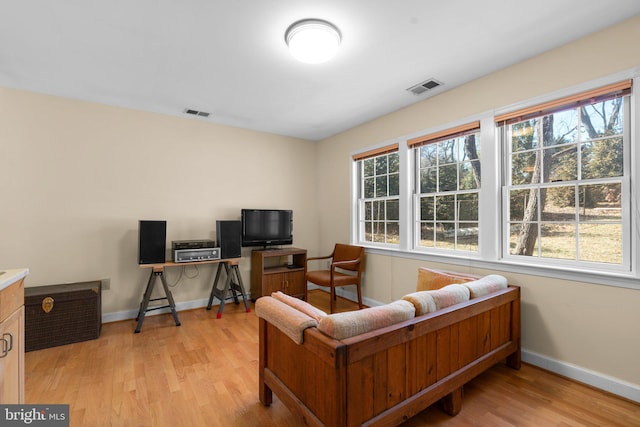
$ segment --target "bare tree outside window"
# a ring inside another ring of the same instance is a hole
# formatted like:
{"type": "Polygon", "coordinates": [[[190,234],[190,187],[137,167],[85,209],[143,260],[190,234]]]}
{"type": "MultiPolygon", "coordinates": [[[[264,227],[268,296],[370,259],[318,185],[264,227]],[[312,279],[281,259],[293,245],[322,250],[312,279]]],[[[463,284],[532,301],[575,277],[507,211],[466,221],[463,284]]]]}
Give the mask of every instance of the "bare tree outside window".
{"type": "Polygon", "coordinates": [[[359,218],[360,230],[359,237],[360,241],[384,244],[399,244],[399,187],[400,183],[399,176],[399,157],[397,152],[394,152],[364,159],[359,161],[360,191],[359,201],[360,211],[359,218]]]}
{"type": "Polygon", "coordinates": [[[417,220],[419,232],[419,247],[436,248],[477,252],[479,248],[479,197],[481,185],[481,165],[479,153],[479,131],[475,130],[471,133],[417,147],[418,171],[419,216],[417,220]]]}
{"type": "Polygon", "coordinates": [[[509,254],[514,255],[622,264],[622,214],[623,142],[623,98],[619,97],[574,108],[570,108],[508,125],[511,167],[508,210],[509,254]]]}

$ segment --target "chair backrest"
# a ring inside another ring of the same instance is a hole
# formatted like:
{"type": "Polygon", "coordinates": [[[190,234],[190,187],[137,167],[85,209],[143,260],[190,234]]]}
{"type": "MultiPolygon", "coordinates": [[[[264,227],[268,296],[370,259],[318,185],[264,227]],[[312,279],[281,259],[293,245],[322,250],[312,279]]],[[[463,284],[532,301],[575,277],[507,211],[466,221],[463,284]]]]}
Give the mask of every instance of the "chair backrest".
{"type": "Polygon", "coordinates": [[[361,271],[364,263],[364,247],[344,244],[339,243],[335,245],[333,257],[333,262],[355,260],[360,258],[360,262],[358,262],[351,264],[346,264],[339,267],[346,270],[355,271],[361,271]]]}

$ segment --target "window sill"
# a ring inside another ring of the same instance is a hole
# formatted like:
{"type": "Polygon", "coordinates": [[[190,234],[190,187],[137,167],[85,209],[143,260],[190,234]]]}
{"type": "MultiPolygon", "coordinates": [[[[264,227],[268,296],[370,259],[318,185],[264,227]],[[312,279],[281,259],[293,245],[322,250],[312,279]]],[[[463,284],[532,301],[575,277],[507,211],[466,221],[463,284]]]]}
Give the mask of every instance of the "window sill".
{"type": "Polygon", "coordinates": [[[640,290],[640,279],[630,274],[576,270],[555,267],[539,266],[508,260],[487,261],[482,259],[451,255],[438,255],[415,252],[398,249],[376,247],[363,245],[368,253],[423,261],[440,263],[491,270],[536,276],[548,277],[565,280],[640,290]]]}

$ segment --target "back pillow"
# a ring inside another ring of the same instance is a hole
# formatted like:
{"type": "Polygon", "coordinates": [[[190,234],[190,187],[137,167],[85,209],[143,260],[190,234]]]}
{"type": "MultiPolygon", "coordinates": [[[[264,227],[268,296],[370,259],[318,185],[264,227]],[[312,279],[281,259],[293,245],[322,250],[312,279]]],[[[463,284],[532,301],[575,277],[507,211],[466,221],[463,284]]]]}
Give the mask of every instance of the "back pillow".
{"type": "Polygon", "coordinates": [[[430,269],[423,267],[418,267],[418,277],[416,291],[433,290],[442,288],[444,286],[451,284],[459,284],[475,280],[479,277],[476,276],[430,269]]]}

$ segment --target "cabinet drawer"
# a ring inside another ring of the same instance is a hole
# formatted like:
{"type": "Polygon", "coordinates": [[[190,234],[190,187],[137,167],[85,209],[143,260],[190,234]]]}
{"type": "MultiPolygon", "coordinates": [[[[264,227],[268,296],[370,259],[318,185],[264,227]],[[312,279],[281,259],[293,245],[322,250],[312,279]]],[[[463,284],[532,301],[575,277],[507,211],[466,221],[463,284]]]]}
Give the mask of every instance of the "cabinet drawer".
{"type": "Polygon", "coordinates": [[[23,339],[24,321],[24,309],[21,307],[0,324],[0,336],[4,341],[1,348],[5,352],[0,360],[0,373],[2,373],[0,384],[0,402],[4,404],[19,404],[24,403],[24,343],[23,339]]]}
{"type": "Polygon", "coordinates": [[[0,292],[0,321],[3,321],[10,315],[23,305],[24,297],[24,284],[23,286],[24,279],[20,279],[0,292]]]}
{"type": "Polygon", "coordinates": [[[295,270],[287,274],[286,279],[287,289],[287,294],[294,296],[303,297],[305,292],[306,283],[305,278],[305,274],[304,270],[295,270]]]}

